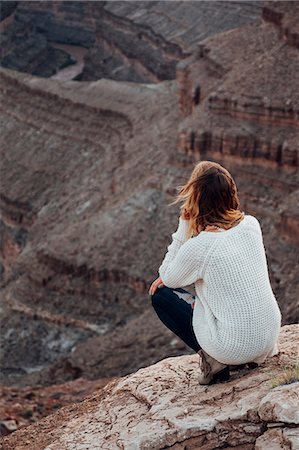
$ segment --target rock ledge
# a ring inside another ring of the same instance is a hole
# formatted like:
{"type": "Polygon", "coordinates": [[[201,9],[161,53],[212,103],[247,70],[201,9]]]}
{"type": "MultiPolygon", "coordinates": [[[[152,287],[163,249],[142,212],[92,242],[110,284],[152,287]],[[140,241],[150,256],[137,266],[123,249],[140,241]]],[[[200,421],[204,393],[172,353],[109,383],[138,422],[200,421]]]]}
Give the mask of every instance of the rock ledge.
{"type": "Polygon", "coordinates": [[[179,449],[197,449],[206,450],[218,448],[256,449],[260,450],[284,448],[293,449],[298,448],[299,431],[296,426],[299,422],[299,417],[297,409],[299,381],[272,388],[272,379],[282,373],[286,366],[296,364],[299,329],[297,325],[282,326],[279,343],[279,354],[269,359],[257,369],[233,372],[230,382],[208,386],[202,386],[197,383],[198,365],[198,354],[167,358],[151,366],[139,369],[137,372],[113,381],[78,405],[63,408],[56,413],[25,429],[16,432],[4,439],[4,448],[17,450],[26,449],[67,450],[82,449],[160,449],[164,448],[179,449]]]}

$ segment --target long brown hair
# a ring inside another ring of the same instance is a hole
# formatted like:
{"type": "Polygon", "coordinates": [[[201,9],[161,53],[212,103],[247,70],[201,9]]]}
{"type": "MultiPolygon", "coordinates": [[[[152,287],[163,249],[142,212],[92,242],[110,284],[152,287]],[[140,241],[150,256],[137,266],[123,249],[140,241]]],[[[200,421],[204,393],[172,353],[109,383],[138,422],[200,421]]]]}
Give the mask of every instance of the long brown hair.
{"type": "Polygon", "coordinates": [[[177,187],[178,191],[175,200],[169,204],[171,205],[182,201],[181,210],[187,214],[189,225],[189,235],[193,236],[199,233],[209,225],[215,225],[225,229],[228,229],[235,225],[244,218],[245,213],[240,210],[240,202],[238,197],[236,184],[228,170],[216,162],[204,160],[197,163],[193,170],[189,179],[184,185],[177,187]]]}

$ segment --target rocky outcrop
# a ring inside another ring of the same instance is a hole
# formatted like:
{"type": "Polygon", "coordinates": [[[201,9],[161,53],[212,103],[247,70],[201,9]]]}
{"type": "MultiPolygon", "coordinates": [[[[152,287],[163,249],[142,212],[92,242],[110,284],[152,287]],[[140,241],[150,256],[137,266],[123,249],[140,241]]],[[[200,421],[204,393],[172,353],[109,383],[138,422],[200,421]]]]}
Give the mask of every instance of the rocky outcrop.
{"type": "Polygon", "coordinates": [[[102,77],[139,82],[157,82],[167,79],[174,79],[175,77],[177,63],[191,54],[195,43],[199,42],[204,38],[217,32],[260,20],[260,6],[255,2],[249,2],[245,5],[240,2],[190,2],[173,2],[171,9],[166,2],[156,2],[153,9],[150,2],[143,3],[138,7],[135,2],[106,2],[101,14],[97,21],[96,41],[87,56],[84,70],[80,79],[85,80],[91,80],[102,77]],[[164,20],[160,19],[161,15],[164,20]]]}
{"type": "Polygon", "coordinates": [[[299,432],[298,426],[299,420],[297,408],[299,380],[297,375],[287,380],[287,384],[275,386],[278,375],[285,371],[285,366],[296,366],[297,357],[298,325],[282,327],[279,342],[279,354],[267,360],[257,369],[243,369],[232,373],[230,381],[210,386],[202,386],[198,384],[198,355],[193,355],[167,358],[151,366],[139,369],[136,373],[114,380],[79,405],[63,408],[55,414],[30,427],[16,432],[4,439],[5,450],[42,450],[111,449],[160,449],[164,448],[183,449],[199,448],[205,450],[220,448],[255,450],[286,448],[295,450],[298,446],[299,432]]]}

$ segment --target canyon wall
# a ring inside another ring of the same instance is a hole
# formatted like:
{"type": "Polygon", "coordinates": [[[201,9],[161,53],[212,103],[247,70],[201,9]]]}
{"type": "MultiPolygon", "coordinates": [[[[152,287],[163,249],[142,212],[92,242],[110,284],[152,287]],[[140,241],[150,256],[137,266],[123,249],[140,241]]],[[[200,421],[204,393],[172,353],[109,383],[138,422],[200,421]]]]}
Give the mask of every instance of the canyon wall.
{"type": "Polygon", "coordinates": [[[168,198],[167,189],[180,174],[177,170],[161,184],[171,154],[175,154],[175,132],[178,122],[175,82],[152,86],[128,84],[105,80],[93,83],[63,82],[48,80],[8,70],[1,69],[1,121],[2,125],[1,168],[1,225],[4,237],[1,246],[3,312],[2,316],[3,382],[25,384],[61,382],[78,377],[82,372],[79,361],[94,349],[94,366],[89,372],[91,377],[102,376],[103,372],[131,371],[150,361],[171,351],[177,354],[181,351],[169,345],[169,335],[150,313],[148,286],[163,255],[169,231],[169,221],[175,226],[178,212],[174,208],[165,215],[164,210],[168,198]],[[149,315],[147,335],[143,326],[133,330],[132,323],[143,314],[145,322],[149,315]],[[64,359],[71,355],[71,349],[78,351],[75,363],[64,359]],[[143,343],[140,353],[136,351],[140,344],[136,339],[136,332],[143,343]],[[85,343],[89,346],[89,352],[80,347],[85,343]],[[159,232],[148,233],[159,225],[159,232]],[[96,358],[104,359],[102,363],[95,363],[96,358]],[[161,155],[162,147],[170,151],[161,155]]]}

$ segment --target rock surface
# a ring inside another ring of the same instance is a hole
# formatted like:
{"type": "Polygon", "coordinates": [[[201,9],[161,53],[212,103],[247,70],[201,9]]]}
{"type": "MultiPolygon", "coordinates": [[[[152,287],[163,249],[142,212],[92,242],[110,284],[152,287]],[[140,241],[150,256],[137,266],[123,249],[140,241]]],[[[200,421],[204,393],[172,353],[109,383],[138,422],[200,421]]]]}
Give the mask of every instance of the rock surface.
{"type": "Polygon", "coordinates": [[[20,71],[25,72],[44,77],[49,77],[65,67],[74,64],[76,61],[69,53],[60,49],[56,48],[49,43],[46,36],[40,31],[37,25],[34,25],[27,21],[22,22],[18,21],[17,10],[14,10],[12,14],[4,19],[0,24],[1,38],[1,66],[20,71]]]}
{"type": "Polygon", "coordinates": [[[120,449],[163,449],[161,448],[211,450],[217,448],[273,450],[277,448],[297,449],[299,434],[298,425],[298,414],[295,405],[298,395],[299,381],[272,389],[271,382],[283,369],[284,365],[291,365],[298,361],[297,346],[299,335],[298,325],[282,327],[279,342],[279,354],[267,360],[258,368],[234,373],[230,381],[212,386],[200,386],[197,381],[198,355],[193,355],[167,358],[151,366],[140,369],[135,373],[111,382],[81,404],[65,408],[34,425],[16,432],[4,440],[4,450],[33,450],[120,449]]]}

